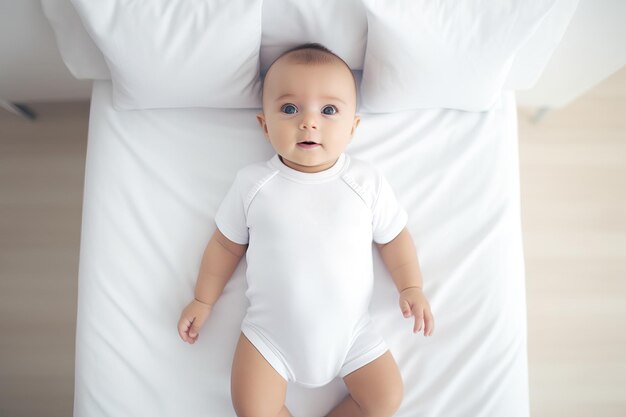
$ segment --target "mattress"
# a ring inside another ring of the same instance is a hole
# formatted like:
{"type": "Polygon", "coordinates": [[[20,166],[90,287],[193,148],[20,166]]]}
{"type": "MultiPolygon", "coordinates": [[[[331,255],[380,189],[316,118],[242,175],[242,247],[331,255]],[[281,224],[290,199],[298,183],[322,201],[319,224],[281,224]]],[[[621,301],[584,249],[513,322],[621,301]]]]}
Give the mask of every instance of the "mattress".
{"type": "MultiPolygon", "coordinates": [[[[191,300],[203,251],[215,228],[214,216],[238,169],[250,163],[270,158],[275,153],[264,138],[254,115],[261,109],[221,109],[197,108],[115,111],[111,101],[112,81],[96,80],[93,85],[85,174],[80,253],[76,340],[75,417],[117,416],[235,416],[230,397],[230,375],[232,359],[247,306],[244,256],[230,279],[194,345],[183,343],[175,329],[182,309],[191,300]]],[[[397,417],[437,416],[506,417],[528,416],[525,285],[520,216],[517,124],[514,92],[505,91],[491,111],[479,112],[437,109],[372,114],[360,113],[362,120],[346,153],[373,163],[384,173],[409,216],[408,227],[415,243],[423,275],[424,288],[436,320],[433,337],[412,333],[413,318],[404,319],[399,308],[397,290],[374,245],[374,291],[370,306],[371,320],[389,347],[401,371],[406,391],[397,417]]],[[[295,417],[325,416],[348,392],[340,377],[324,387],[310,389],[289,382],[285,404],[295,417]]]]}

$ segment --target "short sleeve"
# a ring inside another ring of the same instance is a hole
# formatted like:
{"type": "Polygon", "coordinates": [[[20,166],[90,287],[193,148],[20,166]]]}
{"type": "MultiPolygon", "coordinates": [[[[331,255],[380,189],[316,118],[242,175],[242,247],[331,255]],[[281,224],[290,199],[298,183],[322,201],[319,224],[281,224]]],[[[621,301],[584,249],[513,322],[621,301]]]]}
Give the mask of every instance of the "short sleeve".
{"type": "Polygon", "coordinates": [[[403,229],[406,225],[408,220],[408,216],[405,210],[400,205],[390,185],[384,176],[380,175],[380,186],[378,194],[373,207],[373,238],[374,242],[381,244],[387,243],[394,239],[403,229]]]}
{"type": "Polygon", "coordinates": [[[248,243],[249,238],[243,194],[241,187],[242,182],[238,174],[220,205],[215,216],[215,222],[219,230],[230,240],[238,244],[244,245],[248,243]]]}

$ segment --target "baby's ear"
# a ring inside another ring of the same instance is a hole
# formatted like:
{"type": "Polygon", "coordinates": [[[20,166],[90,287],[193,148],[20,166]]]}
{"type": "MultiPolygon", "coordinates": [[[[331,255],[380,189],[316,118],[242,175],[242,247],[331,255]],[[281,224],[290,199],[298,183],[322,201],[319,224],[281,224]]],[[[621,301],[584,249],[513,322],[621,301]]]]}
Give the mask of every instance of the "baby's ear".
{"type": "Polygon", "coordinates": [[[265,121],[264,114],[261,112],[256,114],[257,121],[258,121],[261,127],[263,127],[265,121]]]}
{"type": "Polygon", "coordinates": [[[266,121],[263,113],[261,112],[262,113],[257,113],[256,117],[259,124],[262,129],[264,134],[267,138],[268,134],[268,132],[266,124],[266,121]]]}
{"type": "Polygon", "coordinates": [[[355,116],[354,123],[353,121],[353,126],[351,131],[351,135],[353,135],[356,128],[359,124],[361,119],[360,116],[355,116]]]}

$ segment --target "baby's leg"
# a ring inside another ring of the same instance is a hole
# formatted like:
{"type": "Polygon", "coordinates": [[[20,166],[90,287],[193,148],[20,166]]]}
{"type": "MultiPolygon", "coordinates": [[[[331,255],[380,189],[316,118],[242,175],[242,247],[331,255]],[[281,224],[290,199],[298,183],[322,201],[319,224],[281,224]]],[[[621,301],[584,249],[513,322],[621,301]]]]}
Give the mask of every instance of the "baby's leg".
{"type": "Polygon", "coordinates": [[[355,417],[359,416],[378,417],[391,417],[400,407],[403,396],[403,383],[400,371],[389,349],[384,354],[373,361],[347,375],[343,378],[349,392],[348,396],[335,408],[325,417],[355,417]]]}
{"type": "Polygon", "coordinates": [[[266,360],[248,339],[241,333],[235,352],[232,366],[231,379],[231,395],[234,408],[238,417],[292,417],[288,410],[284,405],[286,395],[287,383],[283,378],[266,360]]]}

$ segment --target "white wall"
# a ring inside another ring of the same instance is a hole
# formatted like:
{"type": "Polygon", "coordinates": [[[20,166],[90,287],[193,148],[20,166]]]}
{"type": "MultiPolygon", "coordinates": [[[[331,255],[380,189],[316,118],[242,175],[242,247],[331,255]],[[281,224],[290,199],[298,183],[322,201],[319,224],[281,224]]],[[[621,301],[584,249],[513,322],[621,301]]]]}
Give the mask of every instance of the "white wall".
{"type": "MultiPolygon", "coordinates": [[[[531,89],[517,92],[518,106],[531,106],[557,108],[565,106],[597,84],[626,65],[626,0],[580,0],[577,8],[564,36],[536,85],[531,89]]],[[[626,91],[620,92],[626,96],[626,91]]]]}
{"type": "Polygon", "coordinates": [[[83,99],[90,99],[91,81],[77,80],[73,77],[63,62],[57,47],[53,31],[45,17],[39,0],[0,0],[0,100],[20,102],[37,101],[57,101],[83,99]]]}

